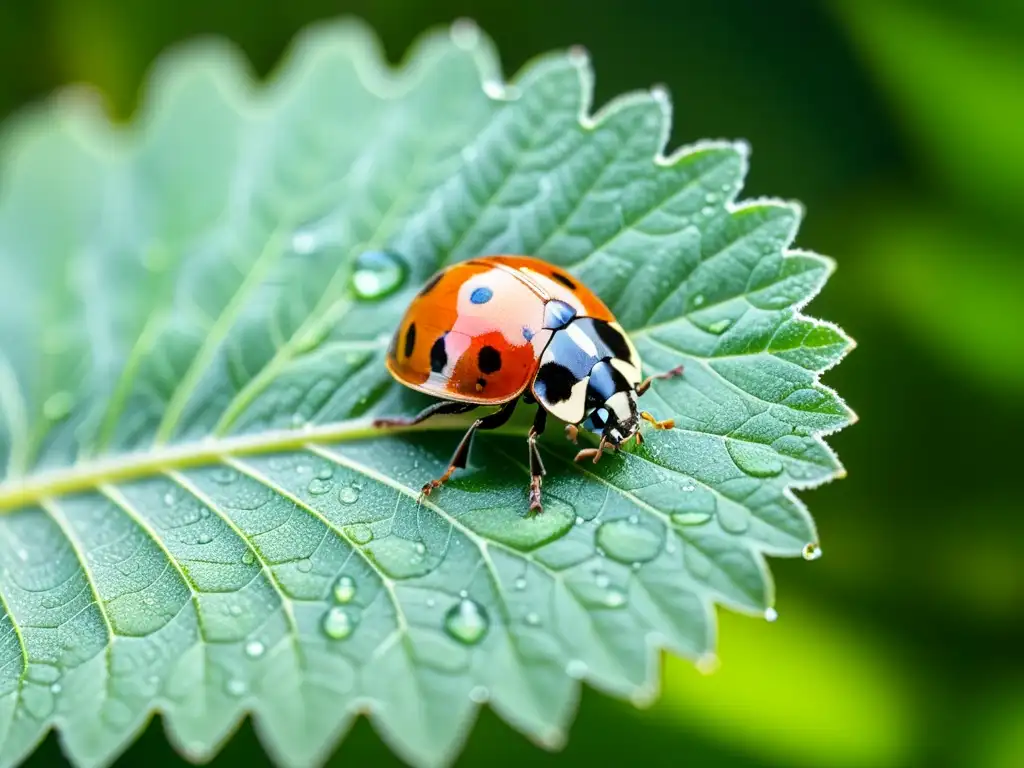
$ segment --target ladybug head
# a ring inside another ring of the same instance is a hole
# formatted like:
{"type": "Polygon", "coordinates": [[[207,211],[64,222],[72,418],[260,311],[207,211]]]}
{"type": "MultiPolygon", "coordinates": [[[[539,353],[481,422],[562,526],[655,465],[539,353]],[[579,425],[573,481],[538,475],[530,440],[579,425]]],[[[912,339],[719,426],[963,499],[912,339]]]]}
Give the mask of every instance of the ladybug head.
{"type": "Polygon", "coordinates": [[[615,392],[591,409],[582,423],[582,427],[603,437],[608,443],[617,446],[633,438],[638,432],[641,419],[638,412],[636,392],[631,389],[615,392]]]}

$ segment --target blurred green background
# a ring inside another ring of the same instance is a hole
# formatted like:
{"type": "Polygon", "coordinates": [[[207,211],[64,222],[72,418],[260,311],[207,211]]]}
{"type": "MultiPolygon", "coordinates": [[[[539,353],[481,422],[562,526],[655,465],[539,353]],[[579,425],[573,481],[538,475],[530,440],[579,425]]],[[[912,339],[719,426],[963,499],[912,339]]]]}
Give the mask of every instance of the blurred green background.
{"type": "MultiPolygon", "coordinates": [[[[664,82],[675,97],[674,146],[702,138],[748,138],[754,149],[746,194],[801,199],[809,211],[797,245],[836,257],[840,269],[809,311],[842,325],[860,347],[824,380],[847,398],[862,422],[829,439],[850,471],[847,479],[803,494],[819,524],[825,557],[813,563],[774,560],[780,619],[773,624],[721,613],[721,669],[706,677],[679,660],[666,663],[663,696],[646,712],[587,690],[564,752],[544,754],[485,711],[457,764],[620,764],[659,766],[1024,766],[1024,506],[1017,473],[1024,462],[1024,240],[1020,226],[1024,187],[1024,4],[1018,0],[840,0],[836,2],[649,0],[478,0],[292,0],[173,0],[3,0],[0,4],[0,117],[70,81],[98,84],[118,117],[130,116],[144,72],[165,46],[203,33],[227,35],[245,50],[260,73],[267,73],[297,30],[312,20],[354,13],[374,25],[394,60],[425,27],[471,16],[496,40],[509,76],[534,54],[578,43],[590,49],[597,74],[596,107],[620,92],[664,82]]],[[[332,760],[335,765],[398,764],[364,721],[358,724],[332,760]]],[[[121,759],[119,765],[180,766],[157,721],[121,759]]],[[[220,768],[268,763],[247,725],[215,761],[220,768]]],[[[28,764],[61,765],[59,745],[51,735],[28,764]]]]}

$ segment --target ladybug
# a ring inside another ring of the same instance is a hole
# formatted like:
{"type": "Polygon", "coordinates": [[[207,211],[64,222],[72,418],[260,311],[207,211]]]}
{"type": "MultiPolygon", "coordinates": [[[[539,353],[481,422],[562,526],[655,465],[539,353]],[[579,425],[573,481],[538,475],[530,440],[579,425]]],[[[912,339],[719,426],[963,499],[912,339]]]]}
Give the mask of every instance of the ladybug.
{"type": "Polygon", "coordinates": [[[528,509],[541,511],[541,482],[545,471],[536,440],[544,430],[549,413],[566,423],[566,435],[575,443],[579,426],[600,436],[599,447],[580,450],[575,460],[590,458],[596,463],[606,449],[615,450],[631,439],[641,442],[639,427],[642,418],[660,429],[672,429],[673,421],[659,421],[645,411],[638,411],[637,400],[656,379],[681,375],[682,367],[644,379],[637,351],[609,309],[594,293],[565,271],[533,257],[500,255],[476,258],[449,266],[433,275],[412,301],[394,335],[387,354],[387,369],[400,384],[443,399],[413,417],[376,419],[375,426],[413,426],[435,415],[464,413],[482,406],[501,406],[497,410],[474,421],[458,445],[446,473],[422,487],[425,495],[446,482],[458,468],[465,468],[473,435],[479,430],[496,429],[508,421],[520,399],[539,406],[527,438],[531,478],[528,509]]]}

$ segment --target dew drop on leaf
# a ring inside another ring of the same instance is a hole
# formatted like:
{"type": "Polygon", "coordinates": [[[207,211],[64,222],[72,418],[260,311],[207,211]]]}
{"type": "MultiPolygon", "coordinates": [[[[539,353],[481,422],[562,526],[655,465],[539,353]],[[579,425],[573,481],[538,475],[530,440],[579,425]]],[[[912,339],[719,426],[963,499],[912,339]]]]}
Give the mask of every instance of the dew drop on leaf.
{"type": "Polygon", "coordinates": [[[332,590],[335,601],[341,604],[346,604],[352,601],[356,592],[356,584],[353,578],[344,574],[337,579],[332,590]]]}
{"type": "Polygon", "coordinates": [[[173,506],[176,500],[175,495],[169,491],[163,495],[163,501],[164,505],[169,507],[173,506]]]}
{"type": "Polygon", "coordinates": [[[694,307],[698,307],[702,306],[705,302],[705,296],[702,294],[697,294],[692,298],[692,303],[694,307]]]}
{"type": "Polygon", "coordinates": [[[701,511],[689,511],[685,512],[676,512],[671,515],[672,522],[681,526],[695,526],[707,523],[712,517],[711,512],[701,511]]]}
{"type": "Polygon", "coordinates": [[[297,561],[296,566],[297,570],[303,573],[309,573],[312,569],[312,561],[308,558],[304,558],[297,561]]]}
{"type": "Polygon", "coordinates": [[[715,334],[720,334],[727,330],[732,325],[732,320],[728,318],[722,318],[707,325],[708,332],[715,334]]]}
{"type": "Polygon", "coordinates": [[[485,686],[475,686],[469,691],[469,699],[475,703],[482,704],[488,701],[490,697],[490,692],[485,686]]]}
{"type": "Polygon", "coordinates": [[[355,627],[355,623],[348,611],[344,607],[336,606],[331,608],[325,613],[322,624],[323,631],[330,638],[336,640],[342,640],[348,638],[352,633],[355,627]]]}
{"type": "Polygon", "coordinates": [[[526,588],[527,584],[525,577],[517,577],[514,582],[514,588],[517,590],[523,590],[526,588]]]}
{"type": "Polygon", "coordinates": [[[248,657],[254,659],[261,657],[265,650],[264,644],[258,640],[250,640],[245,647],[245,652],[248,657]]]}
{"type": "Polygon", "coordinates": [[[355,262],[351,282],[353,291],[359,299],[370,301],[381,299],[397,291],[405,282],[408,276],[408,267],[403,259],[390,251],[367,251],[359,255],[355,262]]]}
{"type": "Polygon", "coordinates": [[[817,543],[811,542],[805,545],[802,551],[802,555],[805,560],[811,561],[819,559],[822,555],[821,547],[817,543]]]}
{"type": "Polygon", "coordinates": [[[525,619],[527,623],[532,626],[536,626],[540,624],[540,619],[539,615],[535,612],[530,612],[526,615],[525,619]]]}
{"type": "Polygon", "coordinates": [[[468,598],[463,598],[447,612],[444,622],[444,628],[450,636],[465,644],[476,644],[483,638],[489,627],[489,620],[484,608],[468,598]]]}
{"type": "Polygon", "coordinates": [[[368,525],[362,524],[355,524],[344,529],[346,533],[356,545],[362,545],[366,544],[373,540],[374,536],[372,529],[368,525]]]}
{"type": "Polygon", "coordinates": [[[237,604],[231,604],[228,609],[228,613],[233,616],[241,616],[243,612],[243,608],[237,604]]]}
{"type": "Polygon", "coordinates": [[[197,540],[199,544],[203,545],[211,543],[213,539],[212,535],[208,533],[203,533],[198,536],[197,540]]]}
{"type": "Polygon", "coordinates": [[[349,505],[356,503],[359,498],[359,490],[350,485],[346,485],[340,489],[338,495],[339,501],[344,504],[349,505]]]}
{"type": "Polygon", "coordinates": [[[254,552],[250,549],[246,549],[243,553],[241,559],[243,564],[248,565],[252,565],[255,561],[256,557],[254,552]]]}
{"type": "Polygon", "coordinates": [[[663,543],[663,532],[645,524],[641,525],[638,517],[634,516],[626,520],[614,520],[603,523],[598,529],[596,538],[598,546],[610,557],[622,563],[644,562],[654,559],[661,550],[663,543]]]}
{"type": "Polygon", "coordinates": [[[322,495],[329,492],[333,487],[333,482],[330,480],[326,480],[322,479],[318,476],[310,481],[307,486],[307,491],[312,495],[322,495]]]}
{"type": "Polygon", "coordinates": [[[775,622],[778,618],[778,613],[776,609],[772,607],[770,607],[765,610],[764,615],[765,620],[769,622],[775,622]]]}
{"type": "Polygon", "coordinates": [[[604,604],[609,607],[614,608],[620,607],[624,605],[626,601],[626,597],[624,593],[617,589],[611,589],[605,594],[604,604]]]}
{"type": "Polygon", "coordinates": [[[610,579],[607,574],[601,573],[597,573],[595,578],[595,582],[598,588],[602,589],[606,589],[610,584],[610,579]]]}
{"type": "Polygon", "coordinates": [[[751,516],[749,510],[736,504],[723,504],[718,511],[718,519],[722,529],[729,533],[737,535],[745,533],[749,528],[750,518],[751,516]]]}
{"type": "Polygon", "coordinates": [[[225,688],[228,694],[234,697],[240,697],[246,694],[248,688],[244,681],[234,678],[227,681],[225,688]]]}
{"type": "Polygon", "coordinates": [[[737,467],[752,477],[765,478],[777,476],[783,471],[783,464],[777,455],[768,447],[753,443],[730,440],[725,443],[728,450],[737,467]]]}
{"type": "Polygon", "coordinates": [[[332,479],[334,475],[334,471],[329,467],[324,467],[318,472],[317,477],[322,480],[328,480],[332,479]]]}

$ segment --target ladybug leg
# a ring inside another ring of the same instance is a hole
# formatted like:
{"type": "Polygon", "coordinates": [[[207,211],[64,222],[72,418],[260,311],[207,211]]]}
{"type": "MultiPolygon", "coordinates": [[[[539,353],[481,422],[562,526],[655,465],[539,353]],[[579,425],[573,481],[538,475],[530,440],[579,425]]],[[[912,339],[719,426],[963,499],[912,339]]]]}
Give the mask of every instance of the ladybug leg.
{"type": "Polygon", "coordinates": [[[477,404],[449,401],[440,401],[432,404],[413,417],[384,417],[373,420],[373,427],[406,427],[420,423],[435,415],[456,414],[467,412],[476,408],[477,404]]]}
{"type": "Polygon", "coordinates": [[[664,379],[670,379],[682,375],[684,367],[680,365],[668,371],[650,376],[643,381],[635,388],[638,395],[643,395],[655,380],[664,379]]]}
{"type": "Polygon", "coordinates": [[[505,404],[497,411],[491,413],[486,416],[476,419],[464,435],[457,448],[445,473],[440,477],[425,484],[422,489],[422,494],[429,495],[432,491],[445,483],[457,469],[466,468],[469,452],[474,434],[479,429],[485,430],[498,428],[508,422],[519,400],[512,400],[505,404]]]}
{"type": "Polygon", "coordinates": [[[597,448],[590,448],[580,450],[575,457],[574,461],[578,462],[591,457],[594,464],[598,463],[605,450],[614,450],[614,447],[609,444],[606,437],[602,436],[601,440],[597,448]]]}
{"type": "Polygon", "coordinates": [[[675,425],[673,419],[669,419],[660,421],[648,412],[644,411],[639,414],[641,418],[650,423],[657,429],[662,430],[672,429],[675,425]]]}
{"type": "Polygon", "coordinates": [[[541,489],[542,479],[546,471],[536,443],[537,438],[544,432],[547,420],[547,411],[539,407],[536,414],[535,419],[527,438],[529,450],[531,481],[529,499],[529,511],[543,512],[541,501],[541,489]]]}

